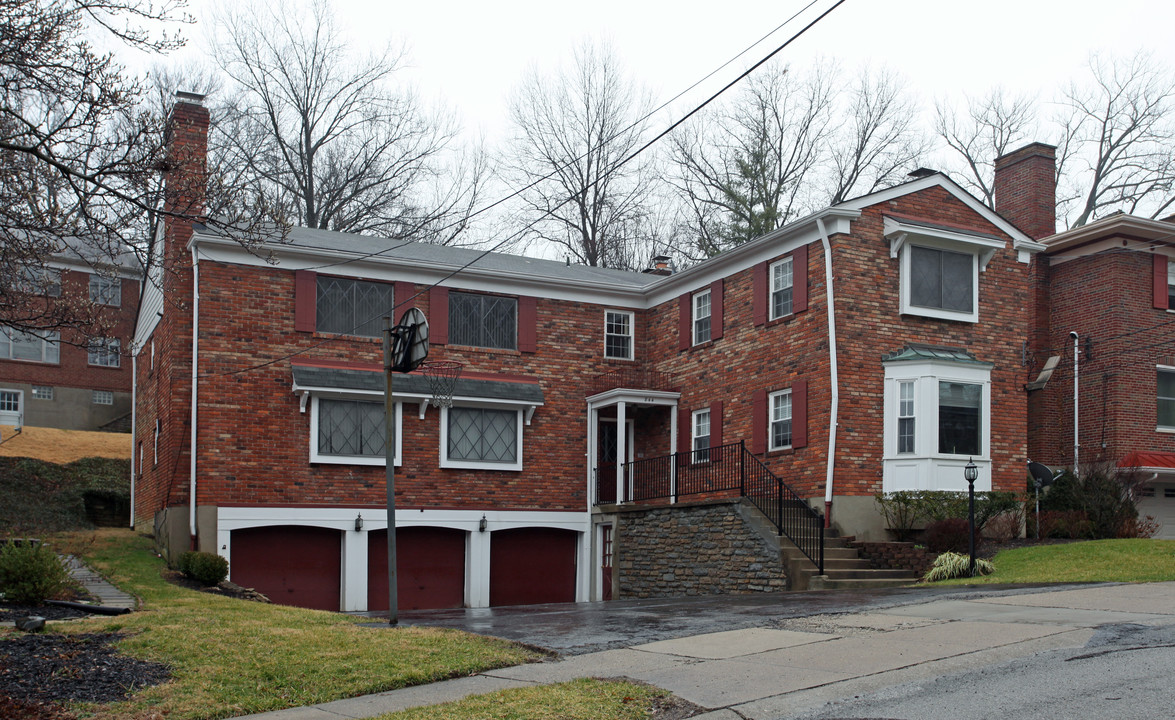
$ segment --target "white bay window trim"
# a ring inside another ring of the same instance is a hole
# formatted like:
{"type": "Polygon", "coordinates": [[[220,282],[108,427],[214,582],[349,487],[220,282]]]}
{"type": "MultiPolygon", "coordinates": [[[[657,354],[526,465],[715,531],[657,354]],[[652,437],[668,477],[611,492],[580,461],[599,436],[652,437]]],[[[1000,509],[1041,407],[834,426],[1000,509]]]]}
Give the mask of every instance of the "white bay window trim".
{"type": "MultiPolygon", "coordinates": [[[[310,397],[309,461],[312,463],[385,466],[385,456],[328,454],[319,451],[320,411],[319,400],[324,399],[377,403],[383,408],[383,394],[335,393],[313,393],[310,397]]],[[[402,416],[402,402],[394,401],[395,443],[394,463],[398,468],[402,462],[403,427],[402,416]]]]}
{"type": "Polygon", "coordinates": [[[524,408],[516,403],[481,402],[455,399],[453,408],[443,408],[440,417],[440,426],[439,461],[442,468],[512,471],[521,471],[523,467],[523,448],[524,424],[528,424],[530,412],[524,412],[524,408]],[[511,462],[503,462],[484,460],[451,459],[449,453],[450,417],[452,409],[467,409],[485,409],[510,412],[514,414],[515,443],[514,452],[515,460],[511,462]],[[527,422],[524,423],[524,414],[527,422]]]}
{"type": "Polygon", "coordinates": [[[979,466],[979,477],[975,485],[976,490],[986,491],[991,489],[991,367],[988,363],[920,360],[885,363],[884,389],[883,492],[906,490],[945,490],[960,491],[968,489],[963,472],[969,460],[979,466]],[[979,453],[972,455],[940,452],[940,383],[955,383],[979,386],[979,453]],[[914,452],[899,452],[899,418],[903,416],[901,402],[903,382],[913,384],[914,452]]]}

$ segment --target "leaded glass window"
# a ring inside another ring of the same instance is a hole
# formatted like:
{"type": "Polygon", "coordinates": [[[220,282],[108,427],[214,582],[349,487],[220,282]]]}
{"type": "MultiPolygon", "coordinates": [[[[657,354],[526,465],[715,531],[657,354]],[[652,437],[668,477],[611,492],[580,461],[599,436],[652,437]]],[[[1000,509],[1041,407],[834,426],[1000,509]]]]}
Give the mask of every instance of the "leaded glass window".
{"type": "Polygon", "coordinates": [[[449,297],[449,343],[457,345],[501,349],[517,349],[517,298],[466,293],[450,292],[449,297]]]}
{"type": "Polygon", "coordinates": [[[770,449],[775,450],[790,447],[792,443],[792,402],[790,389],[770,395],[770,449]]]}
{"type": "Polygon", "coordinates": [[[973,281],[975,256],[970,254],[913,246],[911,251],[910,303],[915,306],[963,312],[974,312],[974,290],[973,281]]]}
{"type": "Polygon", "coordinates": [[[449,460],[472,462],[514,464],[518,462],[518,411],[481,408],[453,407],[448,410],[448,431],[447,456],[449,460]]]}
{"type": "Polygon", "coordinates": [[[978,384],[939,381],[939,452],[945,454],[976,456],[981,455],[980,439],[981,421],[982,386],[978,384]]]}
{"type": "Polygon", "coordinates": [[[362,401],[320,398],[318,402],[318,454],[326,455],[385,457],[385,416],[383,403],[362,401]]]}
{"type": "Polygon", "coordinates": [[[393,286],[389,284],[318,275],[317,279],[316,328],[319,332],[369,337],[380,337],[383,327],[382,318],[394,312],[393,286]]]}
{"type": "Polygon", "coordinates": [[[771,266],[771,319],[776,319],[791,314],[793,310],[793,259],[788,257],[771,266]]]}

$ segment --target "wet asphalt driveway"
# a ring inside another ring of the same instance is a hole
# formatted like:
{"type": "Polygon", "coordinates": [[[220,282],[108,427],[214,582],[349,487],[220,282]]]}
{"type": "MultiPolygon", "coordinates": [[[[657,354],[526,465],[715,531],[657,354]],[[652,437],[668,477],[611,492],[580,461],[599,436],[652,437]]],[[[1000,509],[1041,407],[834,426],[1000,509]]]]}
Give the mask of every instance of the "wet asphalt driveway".
{"type": "Polygon", "coordinates": [[[927,602],[948,597],[958,599],[1018,594],[1055,586],[1028,585],[991,588],[959,587],[915,587],[852,591],[821,591],[656,599],[638,599],[593,603],[571,603],[468,609],[409,611],[400,613],[400,624],[456,628],[483,635],[499,637],[548,649],[562,655],[576,655],[701,634],[757,627],[774,627],[785,620],[813,615],[866,611],[927,602]]]}

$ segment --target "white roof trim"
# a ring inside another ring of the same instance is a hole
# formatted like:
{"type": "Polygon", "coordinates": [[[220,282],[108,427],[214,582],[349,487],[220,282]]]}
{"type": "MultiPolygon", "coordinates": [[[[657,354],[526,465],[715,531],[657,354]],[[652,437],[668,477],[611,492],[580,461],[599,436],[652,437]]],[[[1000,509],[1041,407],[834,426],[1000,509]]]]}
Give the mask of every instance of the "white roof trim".
{"type": "Polygon", "coordinates": [[[891,258],[897,258],[901,248],[909,238],[923,237],[929,238],[950,244],[964,246],[980,255],[980,270],[984,271],[997,250],[1005,248],[1006,244],[1003,240],[970,234],[966,232],[927,226],[919,224],[905,223],[886,215],[883,224],[884,237],[891,240],[891,258]]]}

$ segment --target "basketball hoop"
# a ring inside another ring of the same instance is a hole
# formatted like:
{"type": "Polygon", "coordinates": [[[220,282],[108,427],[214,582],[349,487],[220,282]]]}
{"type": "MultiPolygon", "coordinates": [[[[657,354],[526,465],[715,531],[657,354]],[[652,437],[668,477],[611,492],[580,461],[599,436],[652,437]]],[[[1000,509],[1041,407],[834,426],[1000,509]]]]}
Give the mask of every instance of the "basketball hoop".
{"type": "Polygon", "coordinates": [[[437,407],[452,408],[452,400],[457,380],[464,364],[453,361],[437,361],[420,364],[418,368],[428,381],[432,394],[431,404],[437,407]]]}

